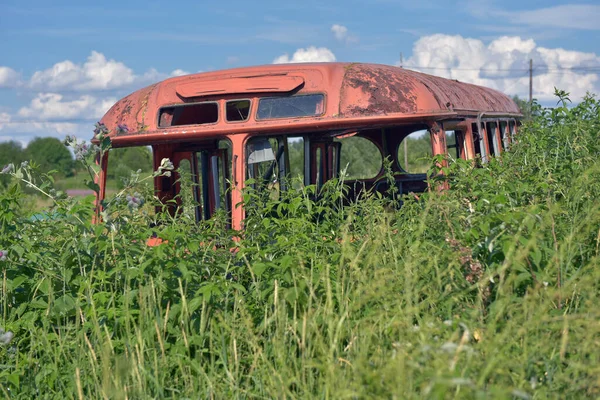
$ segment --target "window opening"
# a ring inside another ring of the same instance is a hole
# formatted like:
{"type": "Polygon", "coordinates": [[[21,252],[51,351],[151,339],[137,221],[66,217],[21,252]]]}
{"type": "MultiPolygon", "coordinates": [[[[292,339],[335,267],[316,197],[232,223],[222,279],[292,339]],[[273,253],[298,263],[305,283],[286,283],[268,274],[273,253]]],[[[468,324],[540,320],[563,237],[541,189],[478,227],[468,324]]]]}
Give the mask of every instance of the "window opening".
{"type": "Polygon", "coordinates": [[[309,95],[301,95],[286,97],[278,97],[260,98],[256,118],[258,120],[284,118],[312,116],[317,116],[323,114],[324,110],[324,94],[311,94],[309,95]]]}
{"type": "Polygon", "coordinates": [[[446,139],[448,154],[451,154],[455,159],[460,158],[461,150],[462,143],[460,141],[461,137],[460,132],[461,131],[449,130],[446,133],[446,139]],[[455,149],[455,151],[451,152],[450,149],[455,149]]]}
{"type": "MultiPolygon", "coordinates": [[[[219,156],[211,156],[211,171],[212,177],[211,175],[212,182],[219,184],[221,183],[219,177],[220,179],[219,168],[219,156]]],[[[221,186],[219,186],[217,190],[213,190],[213,194],[214,208],[219,210],[221,207],[221,189],[220,191],[221,186]]]]}
{"type": "Polygon", "coordinates": [[[234,100],[230,101],[227,101],[225,106],[226,110],[226,121],[231,122],[245,121],[248,119],[250,110],[250,100],[234,100]]]}
{"type": "Polygon", "coordinates": [[[400,167],[405,173],[413,174],[422,173],[426,173],[431,164],[431,160],[433,155],[432,151],[431,136],[427,130],[418,130],[406,135],[398,147],[397,159],[400,167]]]}
{"type": "Polygon", "coordinates": [[[508,128],[508,125],[506,121],[501,121],[500,124],[500,129],[502,137],[502,141],[504,149],[508,149],[509,148],[510,140],[508,128]]]}
{"type": "Polygon", "coordinates": [[[310,138],[308,137],[304,137],[304,185],[306,186],[310,185],[311,181],[311,159],[310,142],[310,138]]]}
{"type": "Polygon", "coordinates": [[[136,147],[115,148],[110,150],[108,160],[106,189],[108,193],[112,193],[125,187],[132,174],[140,169],[142,174],[149,174],[153,172],[152,157],[152,152],[151,148],[144,146],[134,146],[136,147]]]}
{"type": "Polygon", "coordinates": [[[475,154],[480,156],[481,162],[487,162],[486,155],[486,149],[483,134],[479,134],[478,124],[473,122],[472,127],[473,138],[475,150],[475,154]]]}
{"type": "Polygon", "coordinates": [[[496,132],[496,122],[488,122],[486,125],[486,132],[490,149],[494,156],[499,156],[500,154],[500,145],[498,142],[496,132]]]}
{"type": "Polygon", "coordinates": [[[261,193],[269,193],[269,195],[273,200],[279,198],[280,182],[285,176],[285,172],[281,175],[283,155],[285,148],[282,142],[286,138],[280,137],[266,137],[262,136],[253,138],[248,141],[246,149],[247,153],[247,177],[255,181],[250,185],[261,193]]]}
{"type": "Polygon", "coordinates": [[[320,188],[321,187],[323,183],[322,179],[323,175],[322,160],[321,148],[320,146],[316,148],[315,153],[315,173],[316,175],[314,180],[318,188],[320,188]]]}
{"type": "Polygon", "coordinates": [[[216,123],[218,120],[218,104],[215,102],[208,102],[204,103],[187,104],[179,106],[165,107],[160,109],[159,122],[159,127],[162,128],[174,126],[206,124],[216,123]]]}
{"type": "Polygon", "coordinates": [[[199,172],[198,177],[201,189],[202,196],[201,197],[202,201],[201,203],[203,219],[207,220],[211,217],[210,208],[209,190],[208,167],[209,167],[208,160],[208,151],[203,151],[196,153],[196,160],[199,166],[199,172]]]}
{"type": "Polygon", "coordinates": [[[356,135],[340,139],[336,137],[335,142],[340,143],[339,156],[339,169],[346,169],[346,177],[351,180],[358,179],[368,179],[376,177],[381,171],[383,164],[383,158],[379,147],[367,138],[356,135]]]}
{"type": "Polygon", "coordinates": [[[509,126],[511,142],[514,142],[516,139],[515,140],[516,130],[515,122],[516,121],[513,120],[509,121],[509,126]]]}
{"type": "Polygon", "coordinates": [[[201,220],[201,209],[199,201],[200,199],[200,195],[199,180],[197,166],[195,166],[193,160],[185,159],[181,159],[177,171],[179,177],[177,183],[179,187],[179,194],[181,206],[179,212],[183,213],[184,216],[197,220],[201,220]]]}
{"type": "Polygon", "coordinates": [[[327,145],[327,158],[328,156],[327,165],[327,179],[338,178],[340,170],[341,152],[340,153],[341,147],[341,142],[334,142],[327,145]]]}
{"type": "Polygon", "coordinates": [[[210,142],[194,149],[175,153],[174,158],[177,162],[177,182],[162,182],[162,193],[168,193],[171,186],[173,188],[181,212],[197,221],[210,219],[217,210],[223,210],[227,213],[231,213],[230,184],[231,165],[230,160],[230,143],[224,140],[210,142]]]}

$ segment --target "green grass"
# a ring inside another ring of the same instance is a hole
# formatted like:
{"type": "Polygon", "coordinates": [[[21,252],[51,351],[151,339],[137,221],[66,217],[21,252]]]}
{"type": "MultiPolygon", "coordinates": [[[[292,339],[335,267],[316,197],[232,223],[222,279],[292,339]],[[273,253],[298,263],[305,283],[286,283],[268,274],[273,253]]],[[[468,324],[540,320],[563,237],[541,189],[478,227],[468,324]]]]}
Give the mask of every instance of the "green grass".
{"type": "MultiPolygon", "coordinates": [[[[86,181],[90,181],[90,175],[84,171],[78,171],[74,176],[68,177],[57,177],[55,184],[55,189],[64,191],[71,189],[88,189],[86,186],[86,181]]],[[[118,186],[117,181],[113,179],[109,179],[106,186],[108,190],[116,191],[118,186]]]]}
{"type": "Polygon", "coordinates": [[[91,204],[65,200],[55,208],[62,219],[29,223],[19,205],[19,189],[8,190],[0,196],[1,249],[9,252],[4,262],[0,301],[3,327],[16,335],[9,345],[0,347],[0,391],[7,398],[386,398],[541,398],[592,398],[600,396],[599,305],[600,179],[598,132],[600,121],[597,101],[588,98],[580,107],[543,113],[523,128],[511,152],[481,168],[459,160],[445,171],[452,190],[424,194],[419,201],[406,197],[402,208],[394,212],[391,201],[374,196],[342,207],[343,183],[330,181],[316,197],[312,186],[274,201],[249,190],[245,201],[255,200],[256,207],[250,207],[244,234],[235,241],[233,232],[224,231],[222,217],[197,225],[184,216],[174,220],[163,216],[156,227],[148,227],[154,217],[116,202],[109,206],[109,221],[91,226],[91,204]],[[167,242],[155,248],[144,245],[153,232],[167,242]]]}

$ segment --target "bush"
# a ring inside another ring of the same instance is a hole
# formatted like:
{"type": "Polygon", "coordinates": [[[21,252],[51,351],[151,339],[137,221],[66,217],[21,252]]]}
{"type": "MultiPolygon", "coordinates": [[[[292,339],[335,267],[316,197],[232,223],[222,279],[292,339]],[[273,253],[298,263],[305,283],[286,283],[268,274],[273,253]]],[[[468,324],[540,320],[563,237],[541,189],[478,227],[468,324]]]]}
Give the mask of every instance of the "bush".
{"type": "Polygon", "coordinates": [[[480,168],[459,159],[445,170],[452,189],[403,199],[403,208],[393,212],[388,200],[374,195],[344,206],[344,182],[331,181],[318,193],[310,186],[274,201],[248,189],[244,199],[259,199],[259,205],[250,209],[243,235],[224,230],[222,216],[199,225],[184,216],[176,219],[149,213],[152,206],[117,200],[110,203],[103,224],[91,225],[91,203],[57,200],[50,219],[32,222],[19,206],[21,193],[15,185],[0,198],[2,293],[0,300],[4,328],[15,335],[0,351],[3,362],[0,377],[5,396],[28,398],[74,393],[80,398],[247,398],[317,397],[354,398],[578,398],[599,396],[600,354],[597,350],[600,285],[598,242],[600,178],[598,163],[598,102],[590,96],[576,107],[538,110],[540,115],[522,127],[513,150],[480,168]],[[154,234],[165,242],[150,248],[145,241],[154,234]]]}

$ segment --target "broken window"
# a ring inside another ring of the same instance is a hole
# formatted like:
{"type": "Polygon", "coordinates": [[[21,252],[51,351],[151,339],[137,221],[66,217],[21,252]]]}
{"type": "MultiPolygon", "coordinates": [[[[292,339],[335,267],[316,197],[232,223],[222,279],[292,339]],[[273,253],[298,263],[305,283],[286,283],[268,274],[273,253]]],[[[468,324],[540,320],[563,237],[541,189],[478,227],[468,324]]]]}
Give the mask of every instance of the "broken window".
{"type": "Polygon", "coordinates": [[[250,100],[233,100],[231,101],[227,101],[225,106],[226,116],[226,121],[231,122],[245,121],[248,119],[250,111],[250,100]]]}
{"type": "Polygon", "coordinates": [[[181,105],[161,108],[159,114],[159,127],[164,128],[173,126],[192,125],[207,124],[216,123],[218,120],[218,104],[215,102],[207,102],[203,103],[198,103],[181,105]]]}
{"type": "Polygon", "coordinates": [[[269,119],[286,118],[312,116],[317,116],[323,114],[324,110],[324,94],[310,94],[308,95],[301,95],[286,97],[277,97],[261,98],[259,101],[256,119],[260,120],[269,119]]]}

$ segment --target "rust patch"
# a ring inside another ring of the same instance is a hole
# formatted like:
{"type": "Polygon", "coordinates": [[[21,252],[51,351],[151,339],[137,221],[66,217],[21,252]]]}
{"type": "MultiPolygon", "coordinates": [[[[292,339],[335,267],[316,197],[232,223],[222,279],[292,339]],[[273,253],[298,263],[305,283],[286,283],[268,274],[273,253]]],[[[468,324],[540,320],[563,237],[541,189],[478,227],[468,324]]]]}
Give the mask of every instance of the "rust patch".
{"type": "Polygon", "coordinates": [[[342,116],[363,116],[386,115],[392,113],[413,113],[417,111],[416,97],[412,80],[397,71],[391,71],[389,67],[381,66],[367,66],[358,64],[347,68],[342,89],[343,96],[341,97],[340,112],[342,116]],[[358,101],[352,105],[353,96],[361,96],[366,102],[358,101]],[[363,93],[351,93],[357,90],[363,93]]]}

